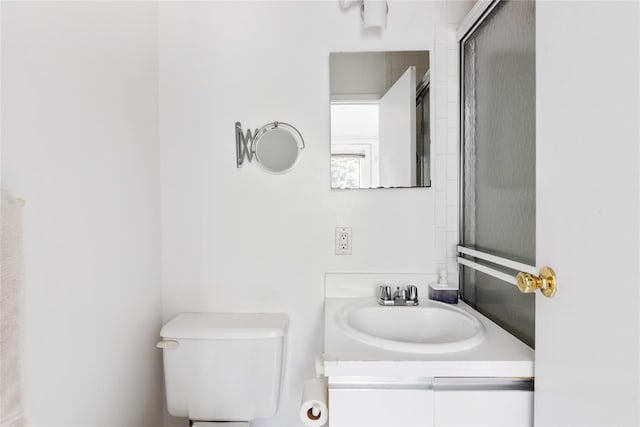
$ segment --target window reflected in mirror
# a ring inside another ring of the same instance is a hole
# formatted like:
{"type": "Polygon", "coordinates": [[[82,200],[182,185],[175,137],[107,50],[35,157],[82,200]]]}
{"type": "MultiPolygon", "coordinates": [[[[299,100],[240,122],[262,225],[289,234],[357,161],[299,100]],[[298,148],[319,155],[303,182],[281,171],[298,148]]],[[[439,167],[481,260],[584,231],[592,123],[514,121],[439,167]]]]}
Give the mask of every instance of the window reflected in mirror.
{"type": "Polygon", "coordinates": [[[330,57],[331,143],[331,189],[415,187],[427,187],[431,185],[430,174],[431,108],[430,104],[429,51],[403,52],[332,53],[330,57]]]}
{"type": "Polygon", "coordinates": [[[332,143],[331,150],[331,166],[332,188],[366,188],[379,186],[379,170],[377,166],[378,152],[378,104],[373,102],[350,102],[336,102],[331,105],[331,139],[332,143]]]}

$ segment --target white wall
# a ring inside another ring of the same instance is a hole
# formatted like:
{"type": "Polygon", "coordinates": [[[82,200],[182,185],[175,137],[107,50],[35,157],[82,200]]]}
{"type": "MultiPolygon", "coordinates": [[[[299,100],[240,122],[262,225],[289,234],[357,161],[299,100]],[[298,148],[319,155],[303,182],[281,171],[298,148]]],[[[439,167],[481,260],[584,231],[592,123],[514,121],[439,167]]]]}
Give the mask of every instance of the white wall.
{"type": "Polygon", "coordinates": [[[323,273],[327,271],[431,272],[446,266],[455,271],[453,247],[457,240],[456,153],[457,99],[456,84],[455,27],[471,2],[390,2],[389,23],[385,31],[362,31],[358,8],[342,12],[336,2],[213,2],[203,3],[2,2],[2,185],[28,202],[24,212],[25,251],[27,408],[33,426],[159,426],[162,384],[159,353],[152,348],[162,319],[187,310],[280,311],[291,314],[290,352],[284,393],[279,414],[262,425],[300,425],[296,418],[302,380],[312,375],[315,355],[322,350],[323,273]],[[329,191],[329,51],[416,50],[431,51],[434,100],[434,187],[427,189],[329,191]],[[256,127],[274,120],[289,120],[303,132],[308,145],[296,170],[284,176],[268,175],[252,165],[236,170],[233,125],[239,119],[245,127],[256,127]],[[334,256],[334,226],[353,226],[353,256],[334,256]]]}
{"type": "MultiPolygon", "coordinates": [[[[291,319],[289,355],[284,391],[278,415],[257,425],[287,426],[300,425],[297,415],[303,379],[313,375],[314,356],[322,351],[323,275],[326,271],[431,272],[453,262],[453,245],[457,238],[456,156],[457,90],[449,82],[456,80],[455,25],[469,8],[470,2],[391,2],[387,28],[381,32],[363,32],[357,8],[341,12],[338,2],[229,2],[159,3],[159,68],[162,211],[162,285],[163,317],[165,321],[180,311],[269,311],[289,313],[291,319]],[[329,52],[340,51],[417,50],[433,51],[432,64],[435,100],[434,187],[427,189],[329,191],[329,52]],[[258,127],[274,120],[291,122],[303,133],[307,146],[297,167],[288,175],[269,175],[253,165],[235,169],[234,122],[241,121],[244,127],[258,127]],[[353,226],[353,256],[334,256],[334,227],[353,226]]],[[[184,425],[183,421],[167,417],[166,425],[184,425]]]]}
{"type": "Polygon", "coordinates": [[[25,355],[27,415],[32,426],[158,426],[161,415],[161,378],[160,355],[154,346],[160,324],[159,154],[157,124],[157,7],[154,3],[46,2],[2,2],[2,185],[27,202],[23,210],[26,305],[25,355]]]}

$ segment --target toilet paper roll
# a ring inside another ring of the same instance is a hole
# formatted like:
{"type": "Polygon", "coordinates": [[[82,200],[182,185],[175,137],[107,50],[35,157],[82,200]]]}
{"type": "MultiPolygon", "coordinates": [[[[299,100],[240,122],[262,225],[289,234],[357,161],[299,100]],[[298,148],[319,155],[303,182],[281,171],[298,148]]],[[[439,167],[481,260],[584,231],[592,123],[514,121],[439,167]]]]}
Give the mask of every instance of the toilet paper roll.
{"type": "Polygon", "coordinates": [[[306,380],[304,384],[302,396],[302,402],[300,408],[300,418],[304,425],[311,427],[319,427],[325,425],[328,420],[327,395],[327,389],[324,379],[318,378],[306,380]]]}

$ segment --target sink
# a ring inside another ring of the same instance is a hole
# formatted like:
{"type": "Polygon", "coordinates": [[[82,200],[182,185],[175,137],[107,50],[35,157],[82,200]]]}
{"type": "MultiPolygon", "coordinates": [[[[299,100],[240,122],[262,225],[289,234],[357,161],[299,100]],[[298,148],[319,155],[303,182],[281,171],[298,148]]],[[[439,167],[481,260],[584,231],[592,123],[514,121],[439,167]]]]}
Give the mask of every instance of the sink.
{"type": "Polygon", "coordinates": [[[364,300],[360,299],[341,308],[336,314],[337,324],[346,334],[357,340],[370,345],[393,351],[429,354],[438,354],[468,350],[482,343],[485,334],[483,324],[472,315],[452,305],[429,300],[420,302],[419,306],[380,306],[374,298],[364,300]]]}

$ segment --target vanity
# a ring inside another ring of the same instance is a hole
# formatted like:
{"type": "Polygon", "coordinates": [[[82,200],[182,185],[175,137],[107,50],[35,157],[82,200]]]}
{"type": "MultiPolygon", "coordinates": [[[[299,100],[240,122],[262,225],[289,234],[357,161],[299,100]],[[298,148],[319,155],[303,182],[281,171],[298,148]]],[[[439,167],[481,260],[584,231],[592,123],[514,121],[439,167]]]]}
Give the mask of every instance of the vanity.
{"type": "Polygon", "coordinates": [[[422,274],[356,274],[330,273],[325,276],[325,338],[322,368],[328,381],[329,423],[330,427],[359,426],[439,426],[481,425],[530,426],[533,422],[533,399],[534,351],[529,347],[463,302],[451,305],[428,300],[428,283],[433,282],[436,275],[422,274]],[[393,287],[410,284],[417,286],[420,303],[415,306],[383,306],[377,304],[378,286],[385,284],[393,287]]]}

